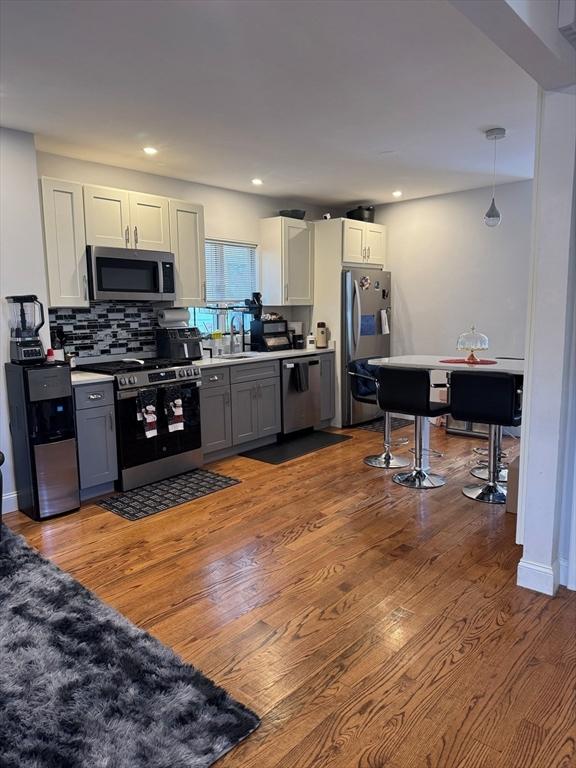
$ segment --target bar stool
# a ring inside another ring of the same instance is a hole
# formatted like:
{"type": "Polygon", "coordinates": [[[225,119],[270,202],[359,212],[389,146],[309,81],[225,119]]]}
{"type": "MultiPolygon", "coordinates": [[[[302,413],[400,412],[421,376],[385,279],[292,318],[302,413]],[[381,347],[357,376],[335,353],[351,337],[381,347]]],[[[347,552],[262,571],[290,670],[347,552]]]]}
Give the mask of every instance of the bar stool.
{"type": "Polygon", "coordinates": [[[451,373],[451,412],[454,418],[489,424],[488,481],[484,484],[467,485],[463,489],[464,495],[471,499],[494,504],[504,504],[506,500],[506,488],[498,481],[501,430],[502,426],[519,426],[521,422],[521,410],[522,378],[511,374],[491,372],[478,373],[470,371],[456,371],[451,373]]]}
{"type": "MultiPolygon", "coordinates": [[[[498,448],[498,465],[497,481],[500,483],[506,483],[508,479],[508,466],[505,460],[507,455],[502,449],[502,427],[498,426],[497,440],[498,448]]],[[[489,480],[488,460],[479,461],[470,472],[472,476],[478,479],[485,480],[489,480]]],[[[481,450],[486,452],[480,455],[489,455],[489,449],[479,449],[475,448],[474,451],[479,454],[481,450]]]]}
{"type": "MultiPolygon", "coordinates": [[[[370,373],[372,371],[376,372],[377,368],[361,361],[355,361],[349,364],[348,373],[351,377],[351,388],[352,396],[358,401],[380,406],[379,397],[380,388],[378,378],[370,373]]],[[[411,461],[395,456],[391,451],[392,446],[391,435],[391,416],[387,410],[384,414],[384,426],[383,435],[384,449],[381,454],[371,455],[364,458],[364,463],[372,467],[386,469],[408,467],[411,461]]],[[[403,439],[396,444],[402,444],[408,442],[403,439]]]]}
{"type": "Polygon", "coordinates": [[[425,471],[422,466],[423,444],[423,419],[450,413],[450,404],[433,402],[430,398],[431,390],[430,372],[428,370],[396,367],[380,367],[377,375],[379,386],[378,395],[380,407],[385,411],[413,415],[415,419],[415,438],[414,459],[411,471],[394,474],[393,479],[396,484],[415,489],[428,489],[444,486],[445,478],[439,475],[425,471]]]}

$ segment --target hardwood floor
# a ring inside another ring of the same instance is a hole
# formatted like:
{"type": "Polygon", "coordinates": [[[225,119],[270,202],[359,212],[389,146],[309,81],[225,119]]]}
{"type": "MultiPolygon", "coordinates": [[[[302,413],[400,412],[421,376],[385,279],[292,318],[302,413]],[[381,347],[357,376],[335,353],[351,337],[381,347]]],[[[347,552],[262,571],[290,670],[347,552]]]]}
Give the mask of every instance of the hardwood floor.
{"type": "MultiPolygon", "coordinates": [[[[277,467],[244,458],[227,459],[209,467],[243,480],[241,484],[175,509],[132,523],[92,504],[66,517],[37,525],[21,514],[7,515],[5,523],[103,599],[198,667],[262,716],[262,727],[218,764],[222,768],[566,768],[576,767],[575,685],[576,675],[576,594],[562,589],[554,600],[514,586],[520,550],[514,543],[515,518],[504,510],[468,500],[461,493],[475,440],[450,436],[432,428],[433,446],[446,454],[433,465],[449,475],[445,488],[416,493],[392,484],[390,473],[365,466],[361,458],[380,449],[380,434],[351,429],[352,440],[277,467]]],[[[393,434],[411,436],[409,428],[393,434]]]]}

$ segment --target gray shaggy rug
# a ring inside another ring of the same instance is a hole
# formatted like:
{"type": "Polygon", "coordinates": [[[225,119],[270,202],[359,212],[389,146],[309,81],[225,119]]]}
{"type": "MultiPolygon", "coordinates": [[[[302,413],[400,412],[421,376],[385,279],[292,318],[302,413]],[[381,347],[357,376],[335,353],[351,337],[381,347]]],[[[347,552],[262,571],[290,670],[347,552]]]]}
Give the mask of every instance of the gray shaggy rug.
{"type": "Polygon", "coordinates": [[[191,666],[183,663],[173,652],[115,612],[69,576],[43,558],[22,539],[3,527],[0,549],[0,768],[207,768],[260,725],[258,717],[191,666]]]}

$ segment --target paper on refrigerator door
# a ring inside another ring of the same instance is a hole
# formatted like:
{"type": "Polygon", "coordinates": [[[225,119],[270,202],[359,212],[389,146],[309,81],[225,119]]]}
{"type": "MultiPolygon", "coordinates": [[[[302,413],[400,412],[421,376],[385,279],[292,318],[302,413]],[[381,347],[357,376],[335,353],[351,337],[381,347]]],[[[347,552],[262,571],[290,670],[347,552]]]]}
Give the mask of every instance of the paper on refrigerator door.
{"type": "Polygon", "coordinates": [[[387,310],[383,309],[384,310],[380,310],[381,321],[382,331],[382,335],[386,335],[390,333],[389,323],[388,318],[388,314],[387,310]]]}

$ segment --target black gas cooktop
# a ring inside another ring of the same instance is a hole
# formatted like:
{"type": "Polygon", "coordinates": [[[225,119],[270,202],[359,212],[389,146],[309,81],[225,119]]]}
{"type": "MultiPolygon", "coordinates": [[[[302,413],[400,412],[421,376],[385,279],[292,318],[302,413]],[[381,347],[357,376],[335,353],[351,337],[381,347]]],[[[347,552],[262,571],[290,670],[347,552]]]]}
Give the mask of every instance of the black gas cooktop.
{"type": "Polygon", "coordinates": [[[182,385],[191,382],[199,383],[201,376],[200,370],[193,361],[183,359],[173,360],[175,359],[153,358],[140,360],[127,358],[127,359],[81,365],[77,367],[78,370],[113,375],[118,393],[130,389],[135,389],[166,384],[177,384],[182,385]]]}
{"type": "Polygon", "coordinates": [[[138,371],[155,370],[159,369],[186,366],[191,364],[191,361],[181,359],[177,360],[161,358],[142,359],[142,360],[128,358],[123,360],[113,360],[106,362],[77,365],[78,370],[90,371],[109,374],[118,374],[138,371]]]}

